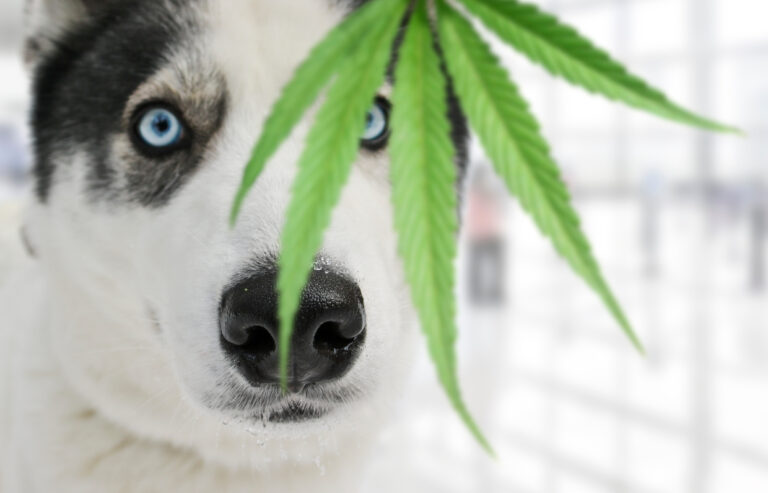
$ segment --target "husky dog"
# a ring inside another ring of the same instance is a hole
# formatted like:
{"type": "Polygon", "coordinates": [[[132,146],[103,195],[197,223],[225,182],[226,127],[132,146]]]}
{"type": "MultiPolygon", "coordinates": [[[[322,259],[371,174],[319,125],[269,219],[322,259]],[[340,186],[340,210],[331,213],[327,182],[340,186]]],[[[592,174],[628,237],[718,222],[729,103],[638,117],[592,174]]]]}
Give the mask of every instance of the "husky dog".
{"type": "MultiPolygon", "coordinates": [[[[0,306],[0,392],[0,489],[1,493],[278,492],[355,491],[373,438],[393,407],[416,345],[418,329],[398,258],[391,214],[387,149],[389,105],[386,84],[373,103],[357,161],[333,218],[299,308],[290,359],[288,394],[280,390],[277,371],[276,256],[296,163],[311,115],[281,148],[250,193],[236,227],[230,228],[227,216],[244,167],[268,110],[310,47],[362,1],[356,0],[28,0],[26,58],[33,80],[34,193],[24,219],[24,236],[30,255],[27,265],[6,285],[0,306]]],[[[454,135],[463,167],[466,132],[456,105],[451,104],[454,135]]]]}

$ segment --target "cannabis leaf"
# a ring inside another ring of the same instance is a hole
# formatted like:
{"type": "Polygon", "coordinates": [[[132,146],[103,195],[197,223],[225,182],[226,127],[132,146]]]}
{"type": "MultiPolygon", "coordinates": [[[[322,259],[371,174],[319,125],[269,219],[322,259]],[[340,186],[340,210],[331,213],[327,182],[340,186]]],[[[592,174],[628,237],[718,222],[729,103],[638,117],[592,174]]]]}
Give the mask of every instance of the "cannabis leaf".
{"type": "Polygon", "coordinates": [[[391,157],[392,197],[399,243],[399,251],[412,294],[438,375],[454,407],[483,446],[490,452],[490,446],[473,420],[462,400],[458,383],[454,345],[456,341],[453,262],[456,255],[455,237],[457,233],[455,149],[451,140],[448,116],[446,84],[430,28],[426,0],[418,0],[399,52],[393,97],[391,157]]]}
{"type": "Polygon", "coordinates": [[[379,20],[393,15],[391,2],[372,2],[351,14],[312,49],[311,53],[299,67],[291,80],[284,88],[281,96],[274,106],[264,126],[259,140],[245,169],[241,185],[237,193],[231,213],[231,224],[235,222],[247,193],[256,181],[267,162],[299,121],[343,63],[357,47],[358,37],[369,31],[374,26],[378,26],[379,20]]]}
{"type": "Polygon", "coordinates": [[[551,238],[556,249],[602,298],[636,347],[642,351],[641,345],[601,274],[586,238],[580,228],[579,220],[570,203],[569,194],[550,155],[549,147],[540,133],[538,123],[530,112],[527,105],[491,50],[467,20],[443,1],[438,1],[439,31],[448,69],[471,126],[478,136],[497,172],[504,180],[511,193],[519,198],[521,204],[531,215],[543,233],[551,238]]]}
{"type": "Polygon", "coordinates": [[[670,101],[664,94],[648,85],[640,78],[630,73],[620,64],[579,34],[576,30],[559,22],[557,18],[541,11],[538,7],[515,0],[458,0],[473,14],[502,39],[556,76],[560,76],[574,84],[609,98],[674,121],[715,131],[740,132],[735,128],[723,125],[697,115],[670,101]]]}
{"type": "MultiPolygon", "coordinates": [[[[296,310],[313,261],[358,151],[365,115],[391,61],[396,59],[393,101],[391,152],[392,199],[400,256],[438,377],[455,409],[483,447],[492,450],[461,399],[455,351],[456,334],[453,263],[456,253],[455,155],[447,114],[447,73],[451,78],[462,107],[499,175],[559,253],[601,298],[637,349],[643,348],[601,273],[538,124],[519,91],[484,40],[479,36],[466,16],[445,0],[369,0],[318,44],[297,71],[271,112],[248,164],[232,210],[234,224],[243,201],[269,159],[330,81],[335,79],[309,133],[301,158],[282,236],[278,278],[280,375],[284,385],[287,380],[289,347],[296,310]],[[401,24],[405,33],[396,58],[392,48],[401,24]]],[[[738,130],[692,113],[667,99],[572,29],[535,7],[515,0],[456,0],[502,39],[557,76],[609,98],[674,121],[711,130],[733,132],[738,130]]]]}
{"type": "Polygon", "coordinates": [[[315,256],[322,242],[324,232],[330,221],[332,211],[339,199],[342,188],[348,177],[352,163],[359,151],[360,138],[364,130],[364,117],[384,79],[385,71],[391,56],[391,49],[408,2],[404,0],[389,0],[372,4],[383,10],[381,19],[359,39],[355,49],[343,63],[309,133],[304,151],[299,161],[299,171],[295,180],[282,236],[277,287],[280,301],[278,311],[280,324],[279,337],[280,373],[282,381],[286,382],[290,344],[294,320],[303,288],[308,279],[315,256]]]}

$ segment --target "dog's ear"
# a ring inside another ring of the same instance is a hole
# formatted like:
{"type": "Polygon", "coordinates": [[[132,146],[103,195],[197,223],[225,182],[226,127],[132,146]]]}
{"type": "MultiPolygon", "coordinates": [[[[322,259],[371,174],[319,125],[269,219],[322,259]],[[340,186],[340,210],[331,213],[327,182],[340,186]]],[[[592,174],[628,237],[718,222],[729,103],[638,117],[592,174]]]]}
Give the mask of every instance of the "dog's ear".
{"type": "Polygon", "coordinates": [[[96,15],[124,0],[26,0],[25,9],[25,59],[28,66],[32,66],[67,33],[86,23],[96,15]]]}

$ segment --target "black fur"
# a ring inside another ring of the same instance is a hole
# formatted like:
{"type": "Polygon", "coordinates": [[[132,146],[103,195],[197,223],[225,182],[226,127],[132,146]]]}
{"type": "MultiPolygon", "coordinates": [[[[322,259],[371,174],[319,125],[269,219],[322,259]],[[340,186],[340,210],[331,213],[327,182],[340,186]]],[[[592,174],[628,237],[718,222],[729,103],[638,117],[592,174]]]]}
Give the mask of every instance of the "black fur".
{"type": "MultiPolygon", "coordinates": [[[[84,149],[90,159],[88,177],[89,189],[93,196],[132,200],[151,206],[164,204],[201,160],[199,152],[188,152],[162,162],[150,162],[139,156],[114,156],[114,138],[128,133],[123,116],[127,101],[137,88],[167,63],[167,55],[185,39],[194,38],[197,26],[180,15],[192,0],[175,0],[168,2],[138,0],[131,2],[110,2],[99,6],[88,21],[56,41],[55,49],[45,54],[36,71],[33,88],[34,104],[31,116],[36,159],[34,170],[37,196],[44,202],[48,197],[55,172],[53,160],[71,156],[71,152],[84,149]]],[[[217,101],[215,111],[223,112],[226,106],[224,101],[217,101]]],[[[200,145],[191,147],[192,151],[200,151],[200,145]]],[[[199,132],[210,136],[210,131],[199,132]]]]}

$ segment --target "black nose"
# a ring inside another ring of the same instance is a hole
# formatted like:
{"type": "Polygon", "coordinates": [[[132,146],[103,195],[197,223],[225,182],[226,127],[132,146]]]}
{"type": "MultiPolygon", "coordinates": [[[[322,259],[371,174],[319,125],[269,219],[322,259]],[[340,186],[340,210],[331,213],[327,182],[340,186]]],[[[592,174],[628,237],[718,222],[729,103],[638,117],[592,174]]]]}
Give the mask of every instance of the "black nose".
{"type": "MultiPolygon", "coordinates": [[[[295,320],[289,360],[288,389],[299,393],[306,385],[339,379],[351,368],[364,342],[366,325],[363,299],[358,285],[346,277],[327,269],[313,270],[308,283],[304,290],[295,320]]],[[[276,269],[269,267],[239,282],[225,292],[221,303],[220,326],[222,347],[244,377],[254,386],[279,383],[277,346],[279,325],[277,319],[276,269]]]]}

